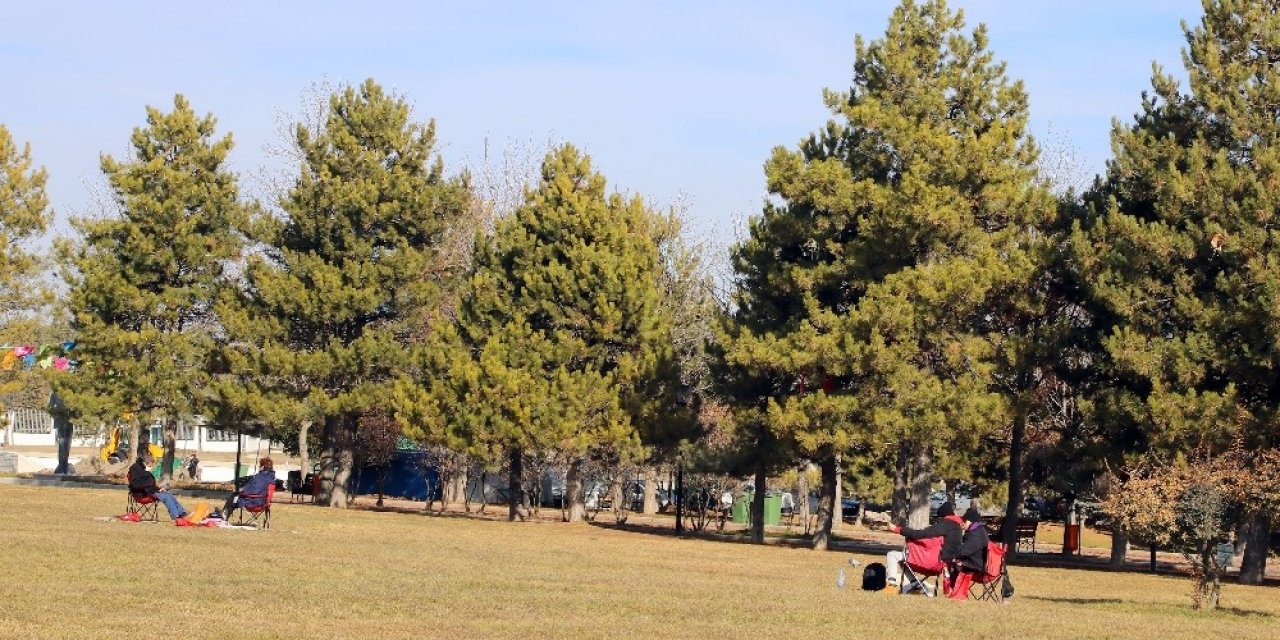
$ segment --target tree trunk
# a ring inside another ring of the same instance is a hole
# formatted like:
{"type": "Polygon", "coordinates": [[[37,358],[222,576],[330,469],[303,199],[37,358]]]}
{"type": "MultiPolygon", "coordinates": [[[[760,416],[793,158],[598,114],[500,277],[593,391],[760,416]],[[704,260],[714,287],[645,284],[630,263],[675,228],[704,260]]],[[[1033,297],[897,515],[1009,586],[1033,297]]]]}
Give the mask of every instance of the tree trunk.
{"type": "Polygon", "coordinates": [[[1022,485],[1022,460],[1026,427],[1026,418],[1023,409],[1017,408],[1012,427],[1009,466],[1008,500],[1000,537],[1010,551],[1016,548],[1016,523],[1021,512],[1020,508],[1023,500],[1022,485]]]}
{"type": "Polygon", "coordinates": [[[357,420],[355,415],[350,414],[343,416],[339,433],[336,461],[336,472],[334,478],[334,487],[330,507],[346,508],[355,500],[357,488],[352,486],[352,480],[355,469],[355,455],[357,420]]]}
{"type": "MultiPolygon", "coordinates": [[[[565,491],[563,511],[563,521],[568,522],[583,522],[586,517],[582,472],[582,461],[578,459],[572,459],[569,464],[566,474],[565,491]]],[[[615,510],[621,505],[615,503],[615,510]]],[[[614,496],[615,502],[619,496],[614,496]]]]}
{"type": "Polygon", "coordinates": [[[487,471],[481,470],[479,482],[480,494],[480,505],[477,511],[478,514],[483,514],[488,504],[487,483],[487,471]]]}
{"type": "Polygon", "coordinates": [[[143,431],[140,423],[135,419],[129,421],[128,430],[128,440],[129,446],[133,451],[133,458],[126,461],[132,464],[135,459],[142,456],[148,452],[149,433],[144,442],[143,431]]]}
{"type": "Polygon", "coordinates": [[[764,543],[764,505],[767,479],[764,464],[758,462],[754,479],[754,490],[751,508],[751,533],[752,541],[758,543],[764,543]]]}
{"type": "Polygon", "coordinates": [[[1195,601],[1195,609],[1206,608],[1212,610],[1218,608],[1220,599],[1220,575],[1214,557],[1215,549],[1213,545],[1203,544],[1201,551],[1201,574],[1198,578],[1195,601]]]}
{"type": "Polygon", "coordinates": [[[642,513],[646,515],[653,515],[658,513],[659,507],[657,495],[658,473],[653,467],[645,466],[642,471],[643,477],[643,504],[642,513]]]}
{"type": "Polygon", "coordinates": [[[1270,520],[1263,513],[1255,512],[1247,517],[1241,529],[1241,539],[1245,546],[1241,560],[1239,579],[1239,583],[1257,585],[1263,583],[1270,541],[1271,527],[1270,520]]]}
{"type": "Polygon", "coordinates": [[[236,481],[241,477],[243,444],[243,435],[237,427],[236,436],[236,451],[233,472],[233,488],[240,488],[236,481]]]}
{"type": "Polygon", "coordinates": [[[808,475],[810,464],[806,463],[800,466],[797,488],[797,496],[795,508],[804,527],[804,534],[809,536],[810,530],[810,516],[808,475]]]}
{"type": "Polygon", "coordinates": [[[861,528],[863,524],[866,510],[866,501],[864,497],[863,499],[859,499],[859,505],[854,524],[855,528],[861,528]]]}
{"type": "MultiPolygon", "coordinates": [[[[1220,603],[1221,581],[1221,573],[1215,565],[1211,564],[1212,570],[1210,591],[1207,600],[1207,604],[1210,609],[1217,609],[1220,603]]],[[[1213,553],[1212,547],[1209,553],[1213,553]]]]}
{"type": "Polygon", "coordinates": [[[841,454],[835,454],[834,459],[836,478],[834,486],[834,508],[833,529],[838,530],[842,529],[844,524],[843,501],[842,462],[841,454]]]}
{"type": "Polygon", "coordinates": [[[895,524],[906,524],[910,513],[909,492],[910,448],[906,442],[900,444],[894,468],[891,519],[895,524]]]}
{"type": "Polygon", "coordinates": [[[176,438],[178,427],[178,421],[176,417],[170,416],[165,419],[163,431],[163,446],[162,469],[160,481],[165,486],[169,486],[173,478],[173,469],[175,458],[176,438]]]}
{"type": "Polygon", "coordinates": [[[946,479],[944,482],[945,489],[944,490],[946,500],[950,502],[954,505],[957,505],[957,489],[960,481],[955,479],[946,479]]]}
{"type": "Polygon", "coordinates": [[[675,487],[674,497],[675,517],[675,531],[678,536],[684,532],[683,520],[684,506],[684,488],[683,475],[684,467],[682,457],[678,457],[675,473],[674,487],[675,487]]]}
{"type": "Polygon", "coordinates": [[[348,488],[354,466],[354,437],[355,420],[353,416],[341,415],[337,416],[326,416],[322,440],[320,495],[316,499],[316,503],[334,508],[346,508],[348,504],[348,488]]]}
{"type": "Polygon", "coordinates": [[[54,427],[58,452],[58,460],[55,473],[62,474],[68,474],[70,470],[69,456],[73,437],[73,427],[63,411],[57,411],[54,416],[54,427]]]}
{"type": "Polygon", "coordinates": [[[298,446],[300,462],[300,469],[303,480],[305,480],[307,474],[311,472],[310,463],[310,457],[308,437],[310,428],[312,425],[312,420],[304,420],[299,424],[298,446]]]}
{"type": "Polygon", "coordinates": [[[466,489],[468,471],[463,471],[454,475],[451,479],[449,486],[450,493],[442,504],[441,512],[446,511],[449,504],[456,503],[460,501],[464,503],[464,511],[469,513],[469,501],[466,489]]]}
{"type": "Polygon", "coordinates": [[[508,517],[509,521],[519,520],[524,521],[527,517],[527,512],[523,507],[523,476],[522,453],[520,447],[510,447],[509,452],[508,493],[509,510],[508,517]]]}
{"type": "Polygon", "coordinates": [[[930,512],[930,503],[929,499],[932,487],[933,469],[932,447],[920,446],[916,452],[912,466],[911,485],[910,514],[908,520],[910,528],[921,529],[929,526],[930,512]]]}
{"type": "Polygon", "coordinates": [[[325,416],[321,436],[319,466],[320,481],[314,503],[327,506],[331,503],[332,499],[336,469],[337,445],[340,417],[333,415],[325,416]]]}
{"type": "Polygon", "coordinates": [[[629,496],[626,490],[625,481],[621,476],[616,481],[611,483],[611,487],[609,491],[611,495],[610,502],[613,514],[617,523],[623,523],[627,518],[627,513],[629,496]]]}
{"type": "Polygon", "coordinates": [[[1109,566],[1114,569],[1124,569],[1126,562],[1128,547],[1128,537],[1121,527],[1120,522],[1114,522],[1111,535],[1111,550],[1109,566]]]}
{"type": "Polygon", "coordinates": [[[837,479],[836,466],[834,456],[825,456],[820,463],[821,473],[821,480],[816,527],[812,539],[812,548],[816,550],[827,550],[830,541],[833,515],[834,511],[835,484],[837,479]]]}

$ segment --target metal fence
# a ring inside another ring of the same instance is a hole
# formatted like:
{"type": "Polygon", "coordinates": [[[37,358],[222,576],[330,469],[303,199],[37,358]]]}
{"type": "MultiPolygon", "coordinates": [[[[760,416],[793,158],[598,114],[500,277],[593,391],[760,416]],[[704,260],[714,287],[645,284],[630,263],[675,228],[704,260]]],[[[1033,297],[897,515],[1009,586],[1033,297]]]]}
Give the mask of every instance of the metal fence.
{"type": "Polygon", "coordinates": [[[39,435],[52,434],[54,429],[54,419],[48,412],[37,409],[16,409],[6,413],[7,424],[11,425],[12,432],[16,434],[24,434],[39,435]]]}

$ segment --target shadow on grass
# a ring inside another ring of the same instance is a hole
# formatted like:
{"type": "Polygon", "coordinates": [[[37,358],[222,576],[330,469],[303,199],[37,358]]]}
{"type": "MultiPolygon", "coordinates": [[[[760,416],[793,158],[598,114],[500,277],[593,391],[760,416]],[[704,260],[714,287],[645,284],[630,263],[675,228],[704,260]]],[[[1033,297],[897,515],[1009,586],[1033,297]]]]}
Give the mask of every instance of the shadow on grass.
{"type": "Polygon", "coordinates": [[[1220,607],[1214,612],[1241,617],[1254,617],[1271,619],[1279,617],[1275,613],[1241,609],[1234,607],[1220,607]]]}
{"type": "MultiPolygon", "coordinates": [[[[829,551],[860,553],[878,555],[893,550],[901,550],[902,545],[835,537],[828,546],[829,551]]],[[[677,537],[673,528],[640,524],[593,521],[590,525],[598,528],[664,537],[677,537]]],[[[747,532],[738,532],[728,533],[712,531],[700,531],[686,530],[677,536],[682,538],[716,542],[743,544],[755,544],[747,532]]],[[[801,536],[765,537],[764,545],[797,548],[809,548],[812,543],[808,537],[801,536]]]]}
{"type": "MultiPolygon", "coordinates": [[[[1150,603],[1114,598],[1072,598],[1041,596],[1021,596],[1021,598],[1026,600],[1086,606],[1095,605],[1126,605],[1149,606],[1160,608],[1171,607],[1183,613],[1197,613],[1189,606],[1150,603]]],[[[1269,619],[1280,617],[1273,613],[1229,607],[1220,607],[1213,611],[1198,612],[1207,615],[1227,615],[1248,618],[1252,617],[1269,619]]]]}
{"type": "MultiPolygon", "coordinates": [[[[1052,568],[1102,572],[1156,575],[1168,577],[1187,577],[1191,569],[1186,565],[1162,560],[1158,562],[1154,573],[1150,567],[1149,562],[1127,559],[1123,568],[1117,568],[1110,565],[1109,558],[1098,556],[1073,556],[1067,557],[1057,553],[1017,553],[1009,559],[1008,564],[1013,567],[1029,567],[1052,568]]],[[[1260,586],[1280,586],[1280,579],[1273,575],[1267,577],[1260,586]]],[[[1224,578],[1223,584],[1239,584],[1235,574],[1230,574],[1224,578]]]]}
{"type": "MultiPolygon", "coordinates": [[[[374,504],[363,504],[355,503],[348,506],[348,510],[382,513],[391,513],[403,515],[431,517],[436,518],[451,518],[492,521],[500,521],[504,522],[508,519],[505,507],[500,510],[489,511],[484,513],[476,511],[466,512],[426,510],[420,507],[411,507],[390,505],[378,506],[374,504]]],[[[543,518],[530,518],[535,521],[543,518]]]]}
{"type": "Polygon", "coordinates": [[[1050,602],[1064,604],[1089,605],[1114,604],[1122,604],[1127,601],[1117,598],[1065,598],[1041,596],[1023,596],[1022,599],[1028,600],[1050,602]]]}

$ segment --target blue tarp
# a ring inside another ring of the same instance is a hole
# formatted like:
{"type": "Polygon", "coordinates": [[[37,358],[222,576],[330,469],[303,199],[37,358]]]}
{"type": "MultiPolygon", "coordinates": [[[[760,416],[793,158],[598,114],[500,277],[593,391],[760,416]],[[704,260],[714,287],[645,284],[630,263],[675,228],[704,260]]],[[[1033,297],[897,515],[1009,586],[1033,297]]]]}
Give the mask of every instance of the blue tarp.
{"type": "MultiPolygon", "coordinates": [[[[394,457],[387,471],[383,494],[387,497],[394,497],[422,501],[426,501],[428,486],[433,494],[432,499],[439,499],[440,490],[437,471],[433,468],[424,468],[423,459],[426,453],[418,451],[399,451],[394,457]]],[[[377,493],[379,475],[382,470],[366,466],[359,470],[357,493],[371,495],[377,493]]]]}

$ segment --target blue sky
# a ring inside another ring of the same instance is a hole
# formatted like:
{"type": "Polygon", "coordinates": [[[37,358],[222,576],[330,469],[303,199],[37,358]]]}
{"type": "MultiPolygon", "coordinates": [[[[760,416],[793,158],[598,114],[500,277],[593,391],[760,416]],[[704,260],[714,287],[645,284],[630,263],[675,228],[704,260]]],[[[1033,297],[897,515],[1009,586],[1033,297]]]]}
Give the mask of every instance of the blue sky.
{"type": "MultiPolygon", "coordinates": [[[[22,2],[6,0],[0,8],[0,73],[8,90],[0,102],[0,121],[21,141],[31,141],[36,159],[50,170],[50,194],[60,217],[91,212],[100,186],[98,155],[126,153],[129,132],[144,120],[144,104],[170,108],[173,93],[184,93],[199,112],[212,112],[238,142],[231,163],[247,182],[282,163],[264,150],[275,138],[279,116],[299,111],[306,87],[318,81],[340,84],[372,77],[410,98],[420,119],[437,118],[445,163],[455,169],[479,157],[486,137],[497,148],[512,140],[568,140],[586,149],[614,186],[665,204],[685,193],[694,222],[704,231],[726,234],[735,216],[756,213],[764,195],[762,165],[774,145],[792,145],[828,119],[820,98],[822,88],[848,89],[855,33],[878,38],[895,3],[887,0],[763,2],[631,2],[627,3],[243,2],[191,3],[22,2]]],[[[1031,92],[1032,130],[1053,153],[1075,154],[1085,172],[1101,171],[1108,154],[1111,118],[1130,119],[1149,80],[1153,60],[1180,74],[1181,20],[1198,21],[1201,4],[1195,0],[1056,1],[970,0],[951,3],[964,9],[970,24],[987,23],[994,52],[1031,92]]]]}

